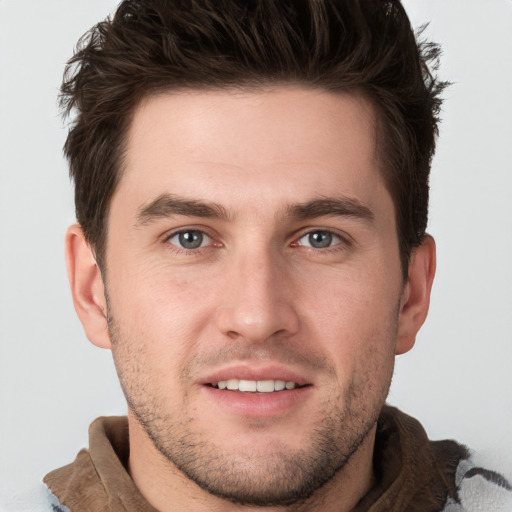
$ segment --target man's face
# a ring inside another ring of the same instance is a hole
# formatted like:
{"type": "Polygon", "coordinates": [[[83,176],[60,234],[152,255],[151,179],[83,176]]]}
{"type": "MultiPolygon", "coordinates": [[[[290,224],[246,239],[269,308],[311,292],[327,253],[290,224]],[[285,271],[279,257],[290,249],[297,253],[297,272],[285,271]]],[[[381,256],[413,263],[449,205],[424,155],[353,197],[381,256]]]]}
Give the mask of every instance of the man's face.
{"type": "Polygon", "coordinates": [[[393,204],[378,170],[374,113],[369,103],[357,96],[283,87],[259,92],[210,91],[166,94],[148,99],[136,111],[129,134],[123,174],[110,208],[106,257],[106,285],[109,301],[109,323],[115,362],[130,409],[161,454],[205,490],[241,503],[282,504],[305,498],[335,475],[360,445],[369,442],[391,381],[403,285],[401,274],[393,204]]]}

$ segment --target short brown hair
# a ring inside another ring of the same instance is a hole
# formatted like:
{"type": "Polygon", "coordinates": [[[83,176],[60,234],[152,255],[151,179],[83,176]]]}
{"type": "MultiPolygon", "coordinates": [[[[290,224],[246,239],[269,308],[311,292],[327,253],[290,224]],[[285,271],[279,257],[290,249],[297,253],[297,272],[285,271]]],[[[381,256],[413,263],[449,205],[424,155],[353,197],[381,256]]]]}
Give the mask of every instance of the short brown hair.
{"type": "Polygon", "coordinates": [[[64,149],[75,185],[76,216],[101,265],[104,259],[109,203],[121,175],[126,134],[136,107],[143,98],[155,93],[180,88],[198,88],[255,87],[283,83],[335,91],[359,91],[372,101],[378,112],[378,141],[382,172],[395,206],[401,264],[406,278],[411,247],[419,245],[425,235],[428,211],[428,179],[435,143],[440,105],[439,95],[445,85],[432,74],[440,52],[438,45],[417,42],[400,0],[124,0],[112,17],[98,24],[82,37],[75,54],[68,63],[59,101],[65,113],[76,112],[64,149]]]}

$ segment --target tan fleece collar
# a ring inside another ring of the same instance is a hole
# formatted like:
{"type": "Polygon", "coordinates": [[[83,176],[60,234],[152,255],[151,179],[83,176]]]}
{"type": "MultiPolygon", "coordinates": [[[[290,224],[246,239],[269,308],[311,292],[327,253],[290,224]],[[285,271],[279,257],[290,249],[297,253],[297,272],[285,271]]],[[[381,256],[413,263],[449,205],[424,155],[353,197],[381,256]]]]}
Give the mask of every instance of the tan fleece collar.
{"type": "Polygon", "coordinates": [[[89,429],[89,450],[81,450],[73,463],[51,472],[44,478],[44,482],[59,499],[62,504],[67,506],[71,511],[84,512],[158,512],[145,499],[137,488],[126,470],[129,453],[128,422],[126,417],[100,417],[93,422],[89,429]]]}

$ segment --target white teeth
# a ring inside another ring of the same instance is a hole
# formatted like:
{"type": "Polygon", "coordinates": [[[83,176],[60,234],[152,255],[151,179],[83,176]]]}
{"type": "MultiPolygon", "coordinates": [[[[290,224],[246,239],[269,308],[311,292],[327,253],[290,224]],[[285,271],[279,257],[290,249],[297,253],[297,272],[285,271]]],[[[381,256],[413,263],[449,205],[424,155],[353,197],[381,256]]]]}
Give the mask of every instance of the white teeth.
{"type": "Polygon", "coordinates": [[[284,390],[286,386],[286,382],[281,380],[276,380],[274,386],[275,391],[280,391],[284,390]]]}
{"type": "Polygon", "coordinates": [[[275,384],[273,380],[266,380],[262,381],[257,381],[256,386],[258,392],[265,392],[263,393],[273,392],[275,388],[275,384]]]}
{"type": "Polygon", "coordinates": [[[238,390],[244,392],[256,392],[257,388],[257,381],[240,380],[238,390]]]}
{"type": "Polygon", "coordinates": [[[269,393],[276,391],[291,390],[297,387],[296,383],[292,381],[272,380],[265,380],[257,381],[238,379],[231,379],[224,381],[219,381],[218,383],[214,383],[213,386],[223,390],[226,389],[234,391],[269,393]]]}
{"type": "Polygon", "coordinates": [[[239,388],[239,380],[237,379],[229,379],[227,382],[227,389],[230,390],[238,390],[239,388]]]}

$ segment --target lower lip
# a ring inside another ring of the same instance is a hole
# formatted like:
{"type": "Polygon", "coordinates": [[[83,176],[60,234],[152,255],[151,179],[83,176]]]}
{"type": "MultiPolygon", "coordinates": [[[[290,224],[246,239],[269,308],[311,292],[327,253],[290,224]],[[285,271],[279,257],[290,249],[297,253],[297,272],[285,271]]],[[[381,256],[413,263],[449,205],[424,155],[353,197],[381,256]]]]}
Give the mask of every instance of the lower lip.
{"type": "Polygon", "coordinates": [[[223,390],[209,386],[203,386],[203,389],[209,399],[214,401],[218,406],[229,409],[233,413],[252,418],[263,417],[269,417],[286,413],[300,405],[301,405],[313,388],[308,386],[278,392],[268,393],[251,393],[235,391],[223,390]]]}

